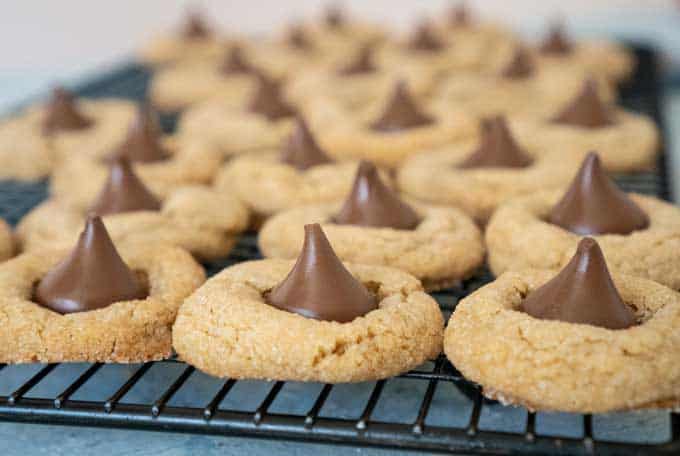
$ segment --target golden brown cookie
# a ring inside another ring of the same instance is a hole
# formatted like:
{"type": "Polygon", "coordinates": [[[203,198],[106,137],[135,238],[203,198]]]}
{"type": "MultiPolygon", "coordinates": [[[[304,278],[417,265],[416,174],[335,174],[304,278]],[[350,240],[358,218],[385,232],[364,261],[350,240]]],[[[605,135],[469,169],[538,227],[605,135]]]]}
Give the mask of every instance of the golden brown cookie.
{"type": "Polygon", "coordinates": [[[659,132],[652,119],[644,115],[626,111],[620,108],[614,108],[615,123],[603,127],[589,128],[557,123],[546,117],[537,118],[519,117],[510,119],[511,127],[518,140],[531,148],[542,150],[550,150],[561,154],[567,159],[576,161],[582,159],[584,151],[596,151],[601,158],[604,166],[608,171],[618,173],[628,173],[653,169],[660,145],[659,132]]]}
{"type": "MultiPolygon", "coordinates": [[[[165,160],[146,162],[133,162],[132,165],[136,173],[146,186],[158,197],[165,198],[174,192],[178,187],[196,185],[210,185],[222,161],[222,155],[216,147],[205,141],[191,141],[173,137],[166,137],[161,141],[168,156],[165,160]]],[[[84,209],[90,205],[103,186],[109,171],[110,162],[100,159],[68,160],[55,169],[50,184],[50,192],[53,197],[71,206],[84,209]]]]}
{"type": "Polygon", "coordinates": [[[280,161],[280,152],[270,151],[256,155],[239,157],[225,164],[214,180],[216,191],[222,194],[232,194],[251,209],[255,218],[263,219],[283,210],[299,206],[341,200],[351,188],[358,164],[354,162],[334,163],[323,164],[302,170],[280,161]]]}
{"type": "MultiPolygon", "coordinates": [[[[562,195],[564,191],[546,191],[508,201],[496,211],[489,222],[485,233],[489,264],[493,273],[499,275],[505,271],[530,268],[551,269],[559,268],[568,262],[582,236],[578,235],[546,221],[546,217],[562,195]]],[[[680,290],[680,266],[676,253],[680,247],[680,210],[676,207],[652,197],[633,194],[628,194],[649,217],[649,226],[645,229],[637,230],[627,235],[609,234],[593,236],[601,246],[610,268],[614,271],[653,280],[676,290],[680,290]]]]}
{"type": "MultiPolygon", "coordinates": [[[[398,88],[406,86],[402,81],[392,90],[389,97],[369,106],[360,113],[352,112],[344,108],[332,99],[320,98],[309,104],[306,110],[307,117],[314,120],[320,143],[324,146],[328,153],[338,160],[359,159],[369,160],[379,166],[395,169],[409,157],[421,151],[474,137],[477,128],[475,118],[453,108],[445,111],[435,112],[425,106],[416,108],[420,117],[429,120],[410,127],[389,129],[376,128],[377,123],[390,116],[387,111],[394,105],[399,91],[408,90],[398,88]]],[[[409,92],[409,104],[418,103],[409,92]]]]}
{"type": "Polygon", "coordinates": [[[434,24],[424,21],[416,25],[412,31],[381,47],[378,60],[383,64],[394,67],[404,64],[414,64],[428,69],[438,75],[444,75],[454,71],[469,70],[475,71],[481,68],[488,48],[486,41],[480,40],[475,36],[464,34],[455,37],[451,34],[438,28],[434,24]]]}
{"type": "Polygon", "coordinates": [[[350,14],[339,5],[330,5],[318,19],[302,26],[304,33],[308,34],[310,42],[330,51],[343,47],[352,46],[359,46],[371,43],[375,44],[384,41],[387,36],[387,31],[381,26],[377,24],[363,21],[350,14]]]}
{"type": "Polygon", "coordinates": [[[292,209],[275,215],[264,224],[259,234],[258,241],[261,252],[267,257],[290,259],[297,257],[303,242],[303,226],[307,224],[320,223],[338,257],[347,262],[391,267],[405,271],[419,279],[427,291],[448,287],[470,276],[484,261],[484,248],[479,230],[467,216],[457,209],[416,206],[422,219],[416,228],[409,230],[336,224],[333,219],[340,209],[339,204],[325,204],[292,209]]]}
{"type": "MultiPolygon", "coordinates": [[[[680,342],[680,295],[666,287],[645,279],[619,274],[612,275],[623,301],[634,311],[639,324],[627,329],[612,330],[596,326],[535,318],[517,309],[527,295],[555,275],[555,271],[523,270],[505,273],[494,282],[482,288],[460,302],[450,320],[445,333],[444,352],[465,377],[481,385],[485,396],[506,403],[522,405],[532,410],[547,410],[586,413],[595,413],[663,406],[680,406],[680,367],[676,361],[680,342]]],[[[607,244],[603,237],[599,242],[607,244]]]]}
{"type": "Polygon", "coordinates": [[[316,320],[272,307],[263,296],[282,280],[291,269],[293,262],[280,260],[262,260],[244,263],[228,268],[212,278],[184,302],[173,330],[173,344],[179,356],[188,363],[211,375],[239,379],[248,378],[326,382],[330,383],[366,381],[389,377],[408,370],[437,355],[441,350],[442,314],[433,298],[424,293],[418,280],[403,272],[391,268],[346,264],[347,268],[378,298],[379,308],[348,323],[316,320]]]}
{"type": "MultiPolygon", "coordinates": [[[[182,247],[200,259],[213,259],[226,256],[233,246],[239,233],[245,230],[248,225],[248,211],[236,198],[226,193],[220,193],[205,187],[189,186],[176,189],[165,198],[159,211],[136,211],[105,215],[104,220],[112,239],[117,242],[136,241],[143,243],[154,243],[161,242],[182,247]]],[[[39,251],[46,248],[65,247],[73,244],[82,226],[88,211],[88,207],[76,207],[56,199],[50,199],[35,208],[21,220],[17,228],[17,235],[22,251],[39,251]]]]}
{"type": "Polygon", "coordinates": [[[214,59],[220,56],[223,49],[222,39],[216,35],[211,25],[207,23],[200,11],[189,11],[183,25],[179,29],[156,36],[138,51],[138,57],[141,62],[148,65],[157,66],[173,64],[180,62],[199,62],[214,59]]]}
{"type": "Polygon", "coordinates": [[[525,147],[520,141],[520,146],[534,159],[528,166],[515,168],[507,167],[486,167],[458,168],[479,146],[479,140],[458,143],[436,149],[417,155],[406,161],[397,173],[397,183],[400,190],[410,197],[429,204],[450,206],[460,208],[479,223],[486,223],[496,208],[505,201],[516,196],[530,194],[544,189],[565,187],[577,172],[579,164],[578,160],[565,161],[560,154],[540,152],[536,147],[525,147]]]}
{"type": "Polygon", "coordinates": [[[574,43],[571,51],[565,54],[538,52],[539,65],[551,68],[555,71],[567,71],[571,68],[581,68],[587,72],[603,76],[613,83],[623,82],[631,76],[637,64],[632,53],[622,45],[614,42],[602,40],[589,40],[574,43]]]}
{"type": "Polygon", "coordinates": [[[35,286],[55,264],[61,260],[67,251],[45,248],[35,252],[27,253],[0,265],[0,282],[3,292],[0,302],[0,359],[3,363],[106,362],[132,363],[164,359],[172,353],[171,330],[177,310],[184,299],[205,281],[205,275],[201,267],[183,249],[156,244],[120,244],[119,251],[127,265],[148,283],[148,296],[144,299],[117,302],[98,310],[60,315],[36,303],[33,295],[35,286]]]}
{"type": "Polygon", "coordinates": [[[199,104],[187,110],[180,120],[179,127],[179,136],[190,141],[194,138],[200,138],[213,144],[221,153],[225,157],[252,152],[260,152],[279,146],[282,140],[291,132],[293,125],[293,117],[283,117],[279,119],[270,119],[259,114],[244,109],[245,104],[232,104],[222,99],[213,99],[199,104]]]}
{"type": "Polygon", "coordinates": [[[424,100],[430,95],[435,83],[433,73],[425,67],[409,64],[392,67],[376,63],[374,47],[358,48],[356,52],[330,65],[319,66],[302,71],[287,85],[286,92],[292,101],[303,107],[320,98],[327,98],[338,104],[343,108],[365,116],[367,111],[375,110],[377,105],[381,105],[389,95],[397,81],[404,80],[408,82],[413,94],[417,99],[424,100]]]}
{"type": "MultiPolygon", "coordinates": [[[[558,68],[536,65],[529,76],[518,78],[503,77],[502,72],[506,70],[512,56],[510,55],[498,65],[490,65],[490,69],[479,72],[455,72],[442,80],[435,95],[434,109],[441,110],[455,106],[479,118],[503,113],[509,116],[550,116],[576,96],[581,87],[585,78],[591,75],[581,67],[558,68]]],[[[616,92],[605,77],[596,77],[598,92],[603,101],[610,103],[615,102],[616,92]]]]}
{"type": "Polygon", "coordinates": [[[72,130],[60,130],[48,135],[44,131],[44,120],[46,113],[44,106],[33,106],[12,118],[0,123],[0,179],[37,180],[47,177],[58,164],[65,161],[72,161],[78,158],[100,157],[111,151],[120,140],[121,134],[133,119],[135,114],[135,106],[131,101],[110,99],[76,101],[77,110],[89,121],[87,128],[72,130]]]}
{"type": "Polygon", "coordinates": [[[149,88],[149,96],[154,107],[164,112],[176,112],[210,99],[218,99],[230,106],[243,106],[256,85],[256,81],[253,75],[248,73],[238,74],[225,74],[221,72],[219,61],[206,61],[204,62],[188,62],[158,70],[154,75],[149,88]]]}
{"type": "Polygon", "coordinates": [[[0,218],[0,261],[4,261],[12,257],[15,253],[15,245],[14,236],[11,228],[7,222],[0,218]]]}

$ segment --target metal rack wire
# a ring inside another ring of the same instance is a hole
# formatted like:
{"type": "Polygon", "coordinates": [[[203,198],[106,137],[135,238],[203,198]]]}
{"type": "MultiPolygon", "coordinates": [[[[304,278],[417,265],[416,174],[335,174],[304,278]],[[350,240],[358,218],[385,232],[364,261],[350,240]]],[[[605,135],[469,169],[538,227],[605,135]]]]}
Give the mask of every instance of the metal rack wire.
{"type": "MultiPolygon", "coordinates": [[[[547,426],[555,416],[506,407],[483,398],[479,387],[467,381],[442,355],[433,362],[393,379],[352,386],[221,380],[208,377],[189,366],[174,360],[130,366],[96,364],[17,366],[0,365],[0,420],[26,422],[128,428],[226,435],[231,434],[345,444],[373,445],[436,451],[459,451],[467,453],[540,454],[680,454],[680,417],[677,413],[659,412],[652,416],[634,416],[632,427],[647,426],[646,430],[659,431],[656,438],[630,441],[626,431],[613,436],[607,433],[607,416],[573,415],[557,417],[570,423],[571,433],[564,434],[564,426],[547,426]]],[[[654,53],[638,48],[639,69],[633,83],[623,90],[623,103],[630,108],[650,114],[663,126],[659,110],[661,95],[654,53]]],[[[79,93],[86,96],[121,96],[139,100],[144,96],[150,73],[138,65],[130,65],[80,88],[79,93]]],[[[21,184],[14,182],[0,182],[0,215],[14,223],[45,196],[45,183],[21,184]]],[[[656,172],[619,177],[620,184],[629,190],[670,197],[663,155],[656,172]]],[[[458,301],[491,279],[488,272],[481,271],[478,275],[454,288],[433,294],[446,314],[452,311],[458,301]]],[[[243,235],[229,258],[205,265],[211,274],[233,263],[259,257],[254,234],[243,235]]],[[[172,128],[172,118],[167,118],[165,127],[172,128]]]]}

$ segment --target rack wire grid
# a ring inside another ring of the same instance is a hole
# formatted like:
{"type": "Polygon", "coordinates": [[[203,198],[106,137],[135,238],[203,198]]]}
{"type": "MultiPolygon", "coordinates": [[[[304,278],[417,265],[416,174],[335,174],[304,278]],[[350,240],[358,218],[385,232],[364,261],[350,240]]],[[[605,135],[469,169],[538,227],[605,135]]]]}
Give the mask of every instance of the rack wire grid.
{"type": "MultiPolygon", "coordinates": [[[[395,378],[373,382],[340,385],[286,382],[242,381],[212,378],[176,360],[131,365],[99,364],[0,365],[0,420],[85,426],[96,426],[225,435],[240,435],[359,445],[482,454],[680,454],[680,414],[663,411],[632,412],[603,415],[587,415],[556,413],[532,413],[521,407],[507,407],[482,397],[480,387],[468,381],[442,356],[434,361],[395,378]]],[[[638,70],[631,83],[622,88],[622,103],[628,108],[651,115],[664,130],[660,110],[662,90],[654,51],[637,45],[638,70]]],[[[120,97],[142,100],[152,72],[136,64],[131,64],[79,87],[77,93],[90,97],[120,97]]],[[[47,185],[0,182],[0,215],[13,223],[45,197],[47,185]]],[[[655,172],[617,177],[620,184],[628,190],[670,198],[664,153],[655,172]]],[[[459,300],[492,279],[487,271],[453,288],[434,294],[447,318],[459,300]]],[[[260,257],[253,234],[244,235],[228,259],[205,265],[210,275],[233,263],[260,257]]],[[[165,129],[173,130],[173,116],[163,118],[165,129]]]]}

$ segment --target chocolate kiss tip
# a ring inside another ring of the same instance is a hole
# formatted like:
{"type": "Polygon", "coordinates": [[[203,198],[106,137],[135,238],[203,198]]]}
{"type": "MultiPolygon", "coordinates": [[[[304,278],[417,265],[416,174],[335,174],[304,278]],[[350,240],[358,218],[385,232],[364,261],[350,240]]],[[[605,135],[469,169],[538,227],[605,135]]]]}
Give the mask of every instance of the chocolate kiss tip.
{"type": "Polygon", "coordinates": [[[643,229],[649,226],[649,219],[647,215],[627,194],[620,190],[602,169],[599,157],[591,151],[583,162],[579,171],[562,198],[553,208],[548,218],[549,222],[580,235],[601,234],[618,234],[625,235],[637,230],[643,229]]]}
{"type": "Polygon", "coordinates": [[[392,93],[380,118],[371,125],[371,128],[376,131],[387,132],[394,132],[429,125],[434,123],[434,119],[420,110],[410,92],[407,81],[400,80],[396,83],[392,93]]]}
{"type": "Polygon", "coordinates": [[[342,67],[338,70],[338,74],[344,76],[348,76],[372,73],[376,71],[377,69],[373,61],[373,46],[370,44],[364,44],[359,50],[354,60],[349,62],[346,66],[342,67]]]}
{"type": "Polygon", "coordinates": [[[338,28],[342,27],[345,23],[345,19],[342,7],[338,4],[334,4],[327,7],[325,15],[325,19],[326,25],[332,28],[338,28]]]}
{"type": "Polygon", "coordinates": [[[410,230],[416,227],[420,222],[418,214],[395,193],[383,183],[375,166],[371,162],[362,161],[359,165],[352,189],[339,212],[333,219],[334,223],[373,227],[385,227],[404,230],[410,230]]]}
{"type": "Polygon", "coordinates": [[[584,82],[583,87],[570,103],[551,120],[554,123],[566,124],[584,128],[599,128],[609,126],[615,123],[611,110],[602,101],[599,95],[598,90],[597,83],[594,79],[589,77],[584,82]]]}
{"type": "Polygon", "coordinates": [[[307,123],[302,117],[298,117],[296,121],[296,126],[282,149],[280,158],[281,162],[288,164],[300,170],[305,170],[315,166],[332,162],[328,155],[322,150],[316,141],[307,123]]]}
{"type": "Polygon", "coordinates": [[[427,20],[423,20],[417,27],[415,32],[408,44],[408,48],[418,51],[436,52],[442,50],[445,46],[444,44],[432,29],[431,25],[427,20]]]}
{"type": "Polygon", "coordinates": [[[523,168],[528,166],[532,163],[532,159],[520,147],[514,139],[503,116],[495,116],[495,117],[484,119],[481,124],[481,145],[467,157],[464,161],[456,166],[461,169],[498,167],[509,168],[523,168]]]}
{"type": "Polygon", "coordinates": [[[306,50],[311,49],[312,45],[306,32],[301,25],[293,25],[289,30],[287,38],[288,44],[293,47],[302,50],[306,50]]]}
{"type": "Polygon", "coordinates": [[[94,213],[101,215],[134,211],[156,211],[160,209],[161,204],[134,172],[128,159],[124,157],[118,157],[111,165],[108,177],[104,186],[90,209],[94,213]]]}
{"type": "Polygon", "coordinates": [[[273,122],[296,115],[295,109],[283,98],[280,82],[271,78],[259,70],[255,74],[257,82],[257,86],[246,108],[246,111],[264,116],[268,120],[273,122]]]}
{"type": "Polygon", "coordinates": [[[470,13],[467,6],[466,2],[460,2],[451,8],[449,16],[450,20],[449,21],[451,25],[456,26],[462,26],[466,25],[470,23],[470,13]]]}
{"type": "Polygon", "coordinates": [[[45,112],[42,124],[42,129],[44,134],[51,134],[58,131],[79,130],[85,129],[91,126],[93,122],[79,111],[72,93],[61,86],[55,86],[52,90],[51,96],[45,106],[45,112]]]}
{"type": "Polygon", "coordinates": [[[186,22],[182,33],[185,38],[192,39],[203,39],[207,38],[211,35],[211,31],[206,23],[202,14],[197,10],[189,10],[187,13],[186,22]]]}
{"type": "Polygon", "coordinates": [[[256,71],[254,68],[248,61],[241,46],[237,44],[232,44],[227,51],[223,62],[220,68],[221,73],[226,75],[243,74],[252,74],[256,71]]]}
{"type": "Polygon", "coordinates": [[[531,76],[534,71],[534,66],[530,55],[526,48],[520,46],[515,52],[511,60],[503,70],[501,73],[502,77],[510,79],[523,79],[531,76]]]}
{"type": "Polygon", "coordinates": [[[597,242],[592,237],[580,240],[575,254],[559,274],[542,286],[530,293],[522,303],[521,310],[536,318],[592,325],[612,329],[626,329],[636,324],[635,314],[622,300],[612,280],[603,254],[597,242]]]}
{"type": "Polygon", "coordinates": [[[545,54],[565,55],[570,53],[572,50],[572,45],[566,36],[564,25],[560,22],[556,22],[551,26],[547,36],[540,48],[541,52],[545,54]]]}
{"type": "Polygon", "coordinates": [[[146,298],[147,293],[143,286],[138,282],[134,274],[121,259],[100,217],[88,216],[84,230],[81,234],[74,249],[64,260],[49,271],[36,287],[35,298],[38,303],[56,312],[63,314],[94,310],[105,307],[115,302],[146,298]]]}
{"type": "Polygon", "coordinates": [[[266,295],[267,302],[277,308],[302,315],[309,318],[346,323],[377,309],[376,299],[361,282],[354,278],[337,257],[319,224],[311,224],[304,227],[305,234],[304,243],[300,254],[293,268],[285,279],[266,295]]]}
{"type": "Polygon", "coordinates": [[[120,157],[124,157],[133,162],[143,162],[147,163],[165,160],[168,156],[160,141],[161,134],[158,116],[149,104],[143,103],[138,108],[136,117],[129,128],[127,135],[123,142],[116,148],[109,158],[113,160],[120,157]]]}

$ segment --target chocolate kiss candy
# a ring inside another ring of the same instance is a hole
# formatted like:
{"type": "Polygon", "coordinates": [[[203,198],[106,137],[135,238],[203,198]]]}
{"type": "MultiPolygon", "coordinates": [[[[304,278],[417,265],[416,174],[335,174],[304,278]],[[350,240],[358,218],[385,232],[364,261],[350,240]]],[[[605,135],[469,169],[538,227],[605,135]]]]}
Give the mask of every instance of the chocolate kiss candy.
{"type": "Polygon", "coordinates": [[[601,234],[628,234],[633,231],[646,228],[649,224],[649,219],[645,212],[623,192],[618,189],[616,185],[602,170],[599,158],[596,154],[591,152],[584,161],[579,171],[564,196],[553,208],[548,218],[549,222],[580,235],[601,234]]]}
{"type": "Polygon", "coordinates": [[[328,27],[333,28],[340,28],[344,26],[345,22],[344,14],[340,5],[331,5],[331,6],[327,8],[325,16],[325,22],[328,27]]]}
{"type": "Polygon", "coordinates": [[[187,16],[186,22],[182,32],[182,36],[187,39],[205,39],[213,35],[210,29],[207,25],[202,15],[195,11],[190,11],[187,16]]]}
{"type": "Polygon", "coordinates": [[[540,51],[545,54],[565,55],[571,53],[572,49],[572,45],[567,38],[562,24],[556,23],[550,29],[548,35],[540,48],[540,51]]]}
{"type": "Polygon", "coordinates": [[[636,324],[635,316],[632,310],[624,304],[611,278],[602,252],[597,242],[591,238],[584,238],[579,243],[575,255],[559,274],[545,284],[529,294],[522,303],[521,310],[535,318],[593,325],[611,329],[626,329],[636,324]]]}
{"type": "Polygon", "coordinates": [[[457,5],[451,8],[449,15],[449,21],[450,25],[456,27],[468,25],[470,22],[470,15],[469,11],[465,2],[462,2],[457,5]]]}
{"type": "Polygon", "coordinates": [[[79,130],[85,129],[91,126],[93,122],[78,111],[73,94],[62,87],[55,87],[52,92],[51,97],[45,107],[45,113],[42,124],[42,129],[44,134],[52,134],[58,131],[79,130]]]}
{"type": "Polygon", "coordinates": [[[375,166],[368,162],[362,161],[359,166],[352,189],[339,212],[333,219],[334,223],[374,227],[387,227],[396,229],[407,230],[415,228],[420,222],[420,218],[412,208],[398,197],[393,191],[383,184],[375,166]]]}
{"type": "Polygon", "coordinates": [[[262,115],[270,121],[276,121],[296,114],[295,109],[288,104],[282,97],[280,83],[268,77],[261,73],[257,73],[257,87],[252,98],[249,102],[246,109],[250,112],[262,115]]]}
{"type": "Polygon", "coordinates": [[[289,31],[287,39],[288,44],[293,47],[300,50],[308,50],[312,48],[312,45],[305,31],[302,26],[297,25],[292,27],[289,31]]]}
{"type": "Polygon", "coordinates": [[[599,128],[615,124],[615,120],[611,111],[600,99],[597,89],[597,84],[592,78],[588,78],[584,83],[583,88],[567,106],[550,120],[554,123],[566,124],[586,128],[599,128]]]}
{"type": "Polygon", "coordinates": [[[362,46],[354,60],[338,70],[338,74],[342,76],[349,76],[365,74],[374,73],[377,69],[373,61],[373,47],[369,44],[362,46]]]}
{"type": "Polygon", "coordinates": [[[481,145],[461,163],[456,166],[459,168],[480,168],[491,167],[522,168],[530,165],[532,160],[518,145],[515,141],[510,132],[505,119],[503,116],[498,116],[482,121],[481,130],[481,145]]]}
{"type": "Polygon", "coordinates": [[[412,50],[419,51],[435,52],[442,50],[445,46],[443,42],[438,38],[428,22],[422,22],[417,28],[414,34],[408,44],[408,48],[412,50]]]}
{"type": "Polygon", "coordinates": [[[304,170],[318,165],[333,162],[321,148],[320,148],[303,118],[299,117],[297,120],[295,129],[289,137],[282,150],[280,158],[281,162],[286,163],[300,170],[304,170]]]}
{"type": "Polygon", "coordinates": [[[248,62],[244,54],[242,47],[236,44],[235,44],[230,47],[220,68],[221,73],[225,75],[244,74],[251,74],[255,72],[255,68],[248,62]]]}
{"type": "Polygon", "coordinates": [[[133,162],[154,162],[166,159],[169,156],[160,143],[160,136],[161,136],[158,117],[154,111],[147,105],[143,105],[139,107],[135,121],[133,122],[128,131],[126,139],[119,145],[113,153],[110,158],[115,159],[120,157],[124,157],[133,162]]]}
{"type": "Polygon", "coordinates": [[[502,77],[510,79],[524,79],[530,77],[534,71],[534,66],[531,57],[526,49],[520,46],[516,51],[512,59],[501,73],[502,77]]]}
{"type": "Polygon", "coordinates": [[[304,245],[295,265],[286,278],[266,296],[268,303],[280,309],[299,314],[308,318],[345,323],[367,314],[378,307],[374,296],[370,294],[363,284],[353,277],[340,261],[333,250],[319,224],[313,224],[304,226],[305,232],[304,245]]]}
{"type": "Polygon", "coordinates": [[[48,272],[38,285],[35,292],[35,299],[41,305],[61,314],[89,311],[105,307],[116,302],[144,299],[148,294],[143,285],[139,283],[134,274],[120,257],[100,218],[95,216],[87,219],[85,228],[72,252],[61,262],[48,272]]]}
{"type": "Polygon", "coordinates": [[[435,119],[420,111],[408,88],[407,82],[399,81],[396,85],[380,118],[371,125],[372,129],[377,131],[388,132],[398,131],[433,124],[435,119]]]}
{"type": "Polygon", "coordinates": [[[161,207],[160,203],[137,176],[132,169],[130,163],[125,157],[121,157],[113,162],[106,182],[90,210],[98,215],[103,215],[117,213],[136,211],[157,211],[161,207]]]}

